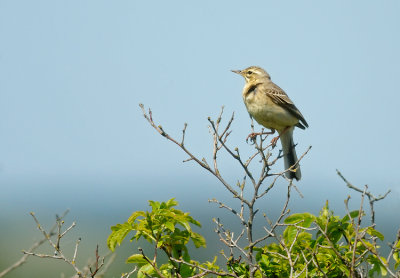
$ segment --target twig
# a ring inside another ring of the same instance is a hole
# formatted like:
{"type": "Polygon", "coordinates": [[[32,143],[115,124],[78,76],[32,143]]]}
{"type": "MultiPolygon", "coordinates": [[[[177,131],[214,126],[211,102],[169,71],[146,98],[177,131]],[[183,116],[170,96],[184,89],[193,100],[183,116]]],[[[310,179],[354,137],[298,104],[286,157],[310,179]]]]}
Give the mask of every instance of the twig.
{"type": "MultiPolygon", "coordinates": [[[[0,272],[0,277],[4,276],[11,271],[19,267],[26,262],[28,258],[31,255],[27,254],[24,254],[19,260],[7,268],[0,272]]],[[[35,250],[45,242],[48,240],[45,238],[38,241],[31,246],[31,247],[26,251],[31,253],[35,250]]],[[[57,227],[57,223],[56,223],[50,228],[49,233],[50,237],[55,235],[54,231],[57,227]]],[[[61,221],[69,212],[69,210],[66,210],[59,218],[61,221]]]]}
{"type": "MultiPolygon", "coordinates": [[[[373,205],[374,205],[374,202],[379,201],[385,198],[391,191],[392,190],[388,190],[383,196],[381,195],[380,195],[377,197],[375,196],[371,193],[367,191],[365,194],[368,197],[370,205],[371,215],[371,224],[375,224],[375,213],[373,205]]],[[[346,186],[360,193],[362,193],[365,191],[355,186],[348,181],[342,174],[339,170],[336,170],[338,175],[339,175],[346,184],[346,186]]]]}
{"type": "MultiPolygon", "coordinates": [[[[25,251],[23,251],[24,254],[36,256],[46,258],[61,259],[63,260],[70,265],[75,271],[78,276],[78,277],[82,277],[82,271],[78,269],[74,261],[71,261],[66,258],[63,253],[51,239],[51,236],[45,231],[41,225],[33,212],[30,213],[37,225],[37,227],[42,233],[47,241],[55,250],[58,254],[59,255],[52,255],[54,256],[42,254],[36,254],[31,252],[25,251]]],[[[70,226],[70,227],[74,227],[74,223],[70,226]]],[[[77,243],[76,247],[77,249],[77,247],[79,243],[77,243]]]]}
{"type": "Polygon", "coordinates": [[[56,255],[52,255],[36,253],[25,251],[23,251],[24,254],[38,257],[43,258],[50,258],[59,260],[63,260],[65,259],[61,256],[56,255]]]}
{"type": "Polygon", "coordinates": [[[98,245],[96,246],[95,255],[95,268],[93,271],[90,266],[89,268],[91,277],[94,278],[95,276],[102,267],[104,264],[104,257],[103,257],[101,262],[99,265],[99,261],[100,257],[98,253],[98,245]]]}
{"type": "Polygon", "coordinates": [[[111,253],[111,252],[109,253],[103,257],[103,261],[104,261],[106,257],[110,256],[110,257],[101,269],[101,271],[97,273],[97,275],[96,277],[100,278],[105,276],[106,272],[108,271],[110,267],[114,262],[117,254],[115,253],[111,253]]]}
{"type": "Polygon", "coordinates": [[[221,223],[219,219],[214,219],[215,224],[216,222],[217,228],[216,232],[219,236],[221,242],[222,241],[225,245],[231,249],[231,256],[233,253],[232,248],[236,248],[237,249],[249,260],[250,258],[248,257],[249,255],[243,248],[238,245],[238,241],[241,239],[244,234],[244,230],[242,230],[238,237],[237,237],[235,241],[234,237],[234,233],[229,231],[225,230],[222,223],[221,223]]]}
{"type": "Polygon", "coordinates": [[[82,238],[78,238],[78,240],[77,240],[75,245],[74,252],[73,256],[72,263],[75,264],[77,255],[78,247],[80,243],[81,239],[82,238]]]}
{"type": "Polygon", "coordinates": [[[239,214],[237,211],[223,203],[214,198],[214,199],[209,200],[210,203],[214,203],[219,204],[220,209],[221,208],[224,208],[231,212],[238,217],[241,221],[242,225],[246,226],[247,224],[244,219],[242,213],[239,214]]]}
{"type": "MultiPolygon", "coordinates": [[[[187,154],[188,154],[190,158],[189,160],[193,160],[216,177],[235,197],[240,198],[240,194],[229,185],[222,177],[218,172],[216,172],[212,169],[210,167],[207,162],[203,159],[201,160],[196,157],[183,145],[167,134],[163,129],[161,125],[157,126],[154,122],[152,118],[152,113],[150,109],[149,110],[149,114],[147,114],[144,108],[143,104],[138,105],[141,107],[143,114],[145,118],[156,131],[161,135],[177,145],[187,154]]],[[[246,202],[245,198],[243,201],[246,202]]]]}
{"type": "Polygon", "coordinates": [[[135,268],[131,271],[128,273],[123,273],[121,276],[121,278],[129,278],[130,276],[131,275],[135,272],[137,271],[137,266],[135,266],[135,268]]]}

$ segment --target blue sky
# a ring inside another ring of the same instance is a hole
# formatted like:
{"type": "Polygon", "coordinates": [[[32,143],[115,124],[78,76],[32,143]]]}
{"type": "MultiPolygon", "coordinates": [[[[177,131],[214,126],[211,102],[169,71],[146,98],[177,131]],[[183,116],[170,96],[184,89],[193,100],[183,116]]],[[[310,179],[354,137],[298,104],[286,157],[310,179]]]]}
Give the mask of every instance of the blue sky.
{"type": "MultiPolygon", "coordinates": [[[[130,192],[143,203],[155,196],[182,197],[189,193],[200,194],[203,202],[224,192],[217,183],[193,163],[181,164],[186,155],[156,134],[143,119],[138,104],[143,103],[152,108],[155,120],[173,135],[179,136],[184,122],[188,122],[187,143],[199,156],[211,155],[206,117],[217,115],[223,104],[227,114],[236,113],[231,141],[233,146],[248,149],[244,139],[250,131],[250,121],[240,96],[244,81],[229,70],[255,65],[263,67],[271,74],[272,80],[285,90],[308,121],[310,129],[294,131],[298,154],[312,144],[312,150],[302,163],[303,178],[298,186],[322,199],[336,198],[342,202],[346,195],[334,195],[345,187],[334,171],[337,167],[351,181],[358,185],[369,184],[374,193],[383,193],[391,187],[393,201],[399,199],[400,189],[398,177],[398,118],[400,62],[399,1],[251,1],[25,1],[0,1],[0,185],[2,189],[1,202],[13,210],[25,210],[49,206],[62,209],[98,198],[114,206],[130,192]]],[[[234,180],[239,178],[232,162],[222,156],[226,176],[234,180]]]]}

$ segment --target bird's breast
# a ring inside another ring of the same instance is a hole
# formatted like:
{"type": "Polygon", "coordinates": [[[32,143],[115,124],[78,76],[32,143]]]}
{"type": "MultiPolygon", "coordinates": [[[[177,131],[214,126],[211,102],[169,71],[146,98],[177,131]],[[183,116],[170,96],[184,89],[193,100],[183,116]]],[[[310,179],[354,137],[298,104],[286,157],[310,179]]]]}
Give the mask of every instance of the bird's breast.
{"type": "Polygon", "coordinates": [[[293,126],[298,123],[298,119],[281,106],[273,102],[271,98],[264,92],[263,92],[257,88],[250,92],[247,90],[243,92],[243,98],[247,109],[249,113],[258,123],[267,128],[271,129],[275,129],[279,131],[283,130],[288,126],[293,126]]]}

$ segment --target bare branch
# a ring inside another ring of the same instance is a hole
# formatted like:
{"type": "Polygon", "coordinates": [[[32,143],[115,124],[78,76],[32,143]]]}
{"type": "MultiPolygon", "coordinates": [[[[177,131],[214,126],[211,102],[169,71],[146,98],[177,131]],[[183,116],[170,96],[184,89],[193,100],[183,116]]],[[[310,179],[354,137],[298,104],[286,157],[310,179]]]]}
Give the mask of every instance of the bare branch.
{"type": "MultiPolygon", "coordinates": [[[[51,238],[50,234],[45,231],[41,225],[33,212],[30,213],[37,225],[37,228],[41,231],[44,236],[46,240],[55,250],[55,255],[37,254],[27,251],[23,251],[24,254],[35,256],[43,258],[61,259],[71,266],[75,271],[78,276],[79,277],[83,277],[82,275],[82,271],[78,269],[76,265],[74,260],[70,260],[66,258],[60,248],[51,239],[51,238]]],[[[58,230],[60,234],[61,230],[59,227],[60,224],[57,224],[58,230]]],[[[59,233],[57,237],[57,238],[61,238],[62,237],[59,233]]],[[[68,230],[71,230],[74,225],[71,225],[70,229],[68,230]]],[[[76,247],[77,249],[77,245],[80,243],[77,243],[76,247]]]]}
{"type": "Polygon", "coordinates": [[[96,246],[95,255],[95,268],[93,271],[90,266],[89,268],[91,277],[94,278],[95,276],[102,267],[104,264],[104,256],[99,264],[100,255],[99,257],[98,250],[98,245],[96,246]]]}
{"type": "MultiPolygon", "coordinates": [[[[190,158],[185,161],[193,160],[216,177],[235,197],[240,198],[240,194],[229,185],[222,177],[219,172],[214,171],[208,164],[204,158],[201,160],[199,159],[195,156],[183,145],[167,134],[160,125],[157,126],[154,122],[152,117],[152,113],[150,109],[149,110],[148,115],[146,112],[144,108],[143,104],[138,105],[141,107],[144,117],[157,132],[170,141],[174,143],[180,147],[185,153],[189,155],[190,158]]],[[[245,198],[243,201],[246,202],[245,198]]]]}
{"type": "Polygon", "coordinates": [[[243,217],[243,214],[239,214],[237,211],[223,203],[214,198],[214,199],[209,200],[210,203],[214,203],[218,204],[220,208],[224,208],[231,212],[238,217],[241,221],[242,225],[246,226],[247,225],[243,217]]]}
{"type": "Polygon", "coordinates": [[[184,127],[182,131],[182,136],[181,145],[183,146],[184,145],[185,135],[186,130],[187,126],[187,123],[184,123],[184,127]]]}
{"type": "MultiPolygon", "coordinates": [[[[0,277],[4,276],[11,271],[17,268],[26,262],[28,258],[31,255],[27,254],[24,254],[18,261],[1,272],[0,273],[0,277]]],[[[27,251],[27,252],[31,253],[35,250],[45,242],[48,240],[45,238],[38,241],[31,246],[27,251]]],[[[54,235],[55,235],[54,230],[58,227],[58,223],[57,222],[50,228],[49,233],[50,237],[54,235]]],[[[65,210],[62,215],[57,217],[60,221],[65,218],[65,217],[69,212],[69,210],[65,210]]]]}
{"type": "MultiPolygon", "coordinates": [[[[367,191],[365,194],[368,197],[370,206],[371,214],[371,224],[375,224],[375,219],[374,202],[382,200],[392,191],[390,190],[389,190],[383,195],[375,196],[371,193],[367,191]]],[[[342,174],[339,170],[336,170],[338,175],[341,177],[346,184],[346,186],[360,193],[362,193],[365,191],[355,186],[348,181],[342,174]]]]}
{"type": "Polygon", "coordinates": [[[128,273],[123,273],[121,276],[121,278],[128,278],[134,273],[137,271],[137,266],[135,266],[135,268],[133,270],[128,273]]]}

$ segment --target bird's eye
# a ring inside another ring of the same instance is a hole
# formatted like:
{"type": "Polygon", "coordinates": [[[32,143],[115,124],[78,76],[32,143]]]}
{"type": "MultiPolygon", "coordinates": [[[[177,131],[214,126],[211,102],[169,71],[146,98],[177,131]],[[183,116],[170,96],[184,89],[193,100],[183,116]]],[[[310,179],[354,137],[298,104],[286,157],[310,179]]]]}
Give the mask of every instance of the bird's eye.
{"type": "Polygon", "coordinates": [[[247,75],[251,75],[252,73],[253,72],[249,71],[248,70],[247,75]]]}

